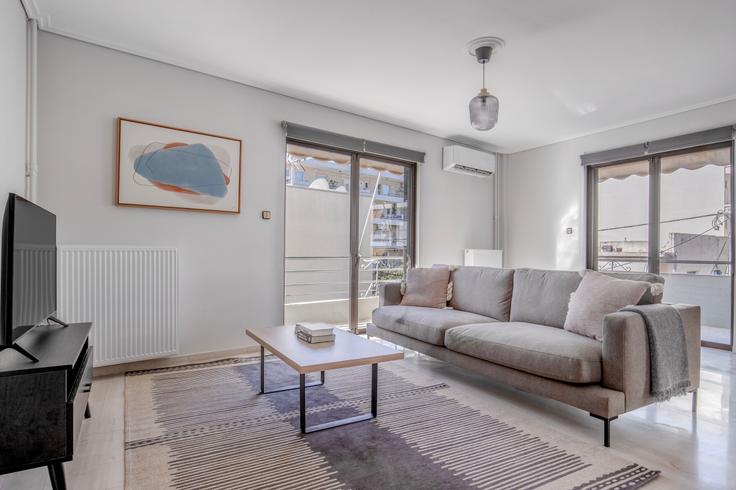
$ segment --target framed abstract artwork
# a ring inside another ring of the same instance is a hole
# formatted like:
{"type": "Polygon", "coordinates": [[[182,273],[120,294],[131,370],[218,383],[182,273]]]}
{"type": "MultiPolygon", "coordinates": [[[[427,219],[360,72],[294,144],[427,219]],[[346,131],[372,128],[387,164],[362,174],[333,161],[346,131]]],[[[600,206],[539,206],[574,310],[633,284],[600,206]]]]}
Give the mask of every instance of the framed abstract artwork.
{"type": "Polygon", "coordinates": [[[242,141],[238,139],[118,117],[117,177],[116,204],[122,206],[133,206],[228,213],[240,213],[242,141]]]}

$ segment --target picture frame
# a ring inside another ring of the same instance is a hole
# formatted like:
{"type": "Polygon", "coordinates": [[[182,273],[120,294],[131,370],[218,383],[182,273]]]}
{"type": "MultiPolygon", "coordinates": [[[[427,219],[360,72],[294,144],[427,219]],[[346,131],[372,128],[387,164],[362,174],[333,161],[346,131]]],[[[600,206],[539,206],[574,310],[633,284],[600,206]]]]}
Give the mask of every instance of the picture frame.
{"type": "Polygon", "coordinates": [[[116,205],[149,208],[236,214],[240,213],[240,198],[242,182],[242,139],[133,119],[117,117],[116,183],[116,205]]]}

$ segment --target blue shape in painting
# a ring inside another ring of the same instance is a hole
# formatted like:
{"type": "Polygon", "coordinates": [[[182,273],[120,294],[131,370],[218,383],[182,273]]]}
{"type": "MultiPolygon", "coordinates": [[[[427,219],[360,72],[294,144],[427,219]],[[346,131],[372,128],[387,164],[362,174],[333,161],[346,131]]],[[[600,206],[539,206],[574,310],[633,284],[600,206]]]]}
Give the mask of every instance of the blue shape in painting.
{"type": "Polygon", "coordinates": [[[187,192],[223,198],[227,192],[227,183],[226,178],[217,160],[211,150],[203,144],[171,144],[162,149],[140,155],[134,161],[134,171],[159,187],[175,192],[187,192]]]}

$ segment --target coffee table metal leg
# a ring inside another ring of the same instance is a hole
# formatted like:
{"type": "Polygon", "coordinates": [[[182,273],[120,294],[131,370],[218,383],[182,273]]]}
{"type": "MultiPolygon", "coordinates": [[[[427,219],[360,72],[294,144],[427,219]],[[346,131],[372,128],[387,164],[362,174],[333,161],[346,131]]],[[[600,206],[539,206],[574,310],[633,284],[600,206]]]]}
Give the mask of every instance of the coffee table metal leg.
{"type": "MultiPolygon", "coordinates": [[[[299,389],[301,385],[291,385],[278,388],[267,391],[265,389],[265,350],[262,345],[260,348],[260,394],[267,394],[286,391],[299,389]]],[[[325,384],[325,372],[321,370],[320,377],[320,381],[317,381],[306,383],[304,387],[320,386],[325,384]]]]}
{"type": "Polygon", "coordinates": [[[310,433],[363,421],[370,420],[377,417],[377,410],[378,392],[377,388],[378,378],[378,364],[372,364],[371,369],[371,413],[367,413],[355,416],[306,427],[306,408],[304,374],[300,374],[300,429],[303,434],[310,433]]]}
{"type": "Polygon", "coordinates": [[[371,412],[373,418],[377,417],[377,410],[378,388],[378,364],[372,364],[371,385],[371,412]]]}
{"type": "Polygon", "coordinates": [[[263,394],[265,393],[265,385],[264,381],[265,375],[265,373],[264,347],[260,345],[260,393],[263,394]]]}
{"type": "Polygon", "coordinates": [[[300,376],[299,391],[300,399],[299,397],[300,417],[300,429],[302,434],[306,433],[306,399],[305,374],[301,373],[300,376]]]}
{"type": "Polygon", "coordinates": [[[265,394],[285,391],[299,389],[299,403],[300,431],[304,434],[372,419],[377,417],[378,387],[378,364],[371,364],[371,414],[368,413],[347,418],[333,421],[309,427],[306,426],[306,387],[325,385],[325,371],[320,371],[320,381],[306,383],[306,374],[302,373],[299,374],[299,384],[296,386],[289,386],[267,391],[265,389],[265,350],[262,345],[260,348],[260,393],[265,394]]]}

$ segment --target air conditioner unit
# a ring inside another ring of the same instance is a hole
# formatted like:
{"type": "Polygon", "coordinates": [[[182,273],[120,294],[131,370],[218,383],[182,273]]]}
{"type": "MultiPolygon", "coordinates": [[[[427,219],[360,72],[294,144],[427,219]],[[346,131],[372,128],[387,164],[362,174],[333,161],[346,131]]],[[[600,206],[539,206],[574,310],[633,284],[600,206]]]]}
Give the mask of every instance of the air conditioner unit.
{"type": "Polygon", "coordinates": [[[457,145],[443,147],[443,170],[482,177],[487,177],[493,175],[496,170],[496,154],[485,152],[457,145]]]}

